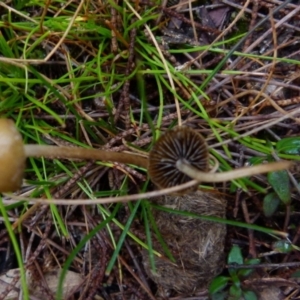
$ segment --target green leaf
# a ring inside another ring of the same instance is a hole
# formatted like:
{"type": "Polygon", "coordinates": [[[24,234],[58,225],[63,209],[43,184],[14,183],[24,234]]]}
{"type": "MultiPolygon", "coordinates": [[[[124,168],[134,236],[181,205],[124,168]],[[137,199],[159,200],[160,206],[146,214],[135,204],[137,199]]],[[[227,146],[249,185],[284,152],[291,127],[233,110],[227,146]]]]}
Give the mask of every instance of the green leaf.
{"type": "Polygon", "coordinates": [[[252,274],[254,270],[255,269],[240,269],[239,271],[238,269],[237,276],[240,278],[241,277],[245,278],[252,274]]]}
{"type": "Polygon", "coordinates": [[[7,42],[5,38],[4,38],[2,33],[0,33],[0,49],[1,53],[5,56],[4,57],[10,58],[14,58],[14,54],[11,48],[7,42]]]}
{"type": "Polygon", "coordinates": [[[284,204],[288,205],[289,204],[291,200],[291,196],[290,189],[288,173],[284,170],[273,172],[268,173],[268,181],[284,204]]]}
{"type": "Polygon", "coordinates": [[[285,138],[277,142],[276,146],[276,150],[280,153],[299,155],[300,153],[300,137],[288,137],[290,138],[285,138]]]}
{"type": "Polygon", "coordinates": [[[242,291],[240,287],[235,285],[233,285],[230,287],[229,294],[230,294],[229,299],[232,300],[238,300],[240,299],[242,295],[242,291]]]}
{"type": "Polygon", "coordinates": [[[243,264],[243,258],[240,247],[236,245],[233,245],[228,256],[228,260],[227,260],[229,265],[232,264],[243,264]]]}
{"type": "MultiPolygon", "coordinates": [[[[238,245],[233,245],[232,249],[231,249],[227,259],[228,263],[228,265],[233,264],[243,264],[243,257],[241,251],[241,250],[238,245]]],[[[228,271],[231,277],[232,281],[236,283],[236,284],[239,283],[239,278],[237,277],[237,273],[238,271],[236,269],[230,268],[230,265],[228,271]]]]}
{"type": "Polygon", "coordinates": [[[268,194],[264,197],[263,204],[263,211],[265,216],[267,217],[271,217],[277,209],[280,202],[280,199],[276,193],[272,192],[273,193],[268,194]]]}
{"type": "Polygon", "coordinates": [[[258,299],[256,295],[253,291],[244,291],[243,294],[245,300],[256,300],[258,299]]]}
{"type": "Polygon", "coordinates": [[[238,271],[236,269],[232,269],[228,268],[230,269],[228,270],[231,276],[231,279],[234,285],[238,287],[242,286],[241,285],[240,279],[239,278],[237,274],[238,271]]]}
{"type": "MultiPolygon", "coordinates": [[[[253,273],[254,269],[240,269],[239,271],[238,269],[237,275],[238,277],[242,277],[246,278],[247,277],[252,273],[253,273]]],[[[250,259],[244,262],[245,264],[250,265],[254,265],[260,263],[260,259],[253,258],[255,259],[250,259]]]]}
{"type": "Polygon", "coordinates": [[[225,276],[219,276],[215,278],[214,278],[212,282],[210,284],[209,288],[209,292],[211,295],[219,292],[224,289],[227,285],[230,279],[229,277],[225,276]]]}
{"type": "Polygon", "coordinates": [[[244,278],[248,277],[251,273],[253,273],[254,270],[252,269],[241,269],[239,270],[238,271],[237,276],[240,277],[244,277],[244,278]]]}

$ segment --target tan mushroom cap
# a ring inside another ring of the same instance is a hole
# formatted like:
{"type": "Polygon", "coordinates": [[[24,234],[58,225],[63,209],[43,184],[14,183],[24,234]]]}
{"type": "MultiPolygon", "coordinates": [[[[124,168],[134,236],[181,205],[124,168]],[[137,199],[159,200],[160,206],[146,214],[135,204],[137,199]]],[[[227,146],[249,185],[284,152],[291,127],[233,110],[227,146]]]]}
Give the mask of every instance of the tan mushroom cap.
{"type": "Polygon", "coordinates": [[[23,143],[21,134],[19,133],[12,120],[4,119],[0,119],[0,192],[11,192],[15,190],[19,189],[22,183],[23,175],[25,167],[25,156],[23,143]]]}

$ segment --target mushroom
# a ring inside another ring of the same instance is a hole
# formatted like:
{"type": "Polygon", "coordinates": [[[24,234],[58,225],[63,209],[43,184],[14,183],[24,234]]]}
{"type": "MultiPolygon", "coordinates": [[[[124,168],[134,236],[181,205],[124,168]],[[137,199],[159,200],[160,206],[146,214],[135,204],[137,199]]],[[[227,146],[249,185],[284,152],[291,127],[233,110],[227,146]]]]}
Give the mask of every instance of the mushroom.
{"type": "MultiPolygon", "coordinates": [[[[185,183],[192,180],[193,176],[181,171],[177,166],[183,164],[189,166],[188,171],[192,170],[192,171],[196,170],[206,175],[209,170],[209,155],[207,145],[203,137],[193,129],[186,127],[177,127],[160,137],[150,152],[149,157],[149,161],[148,172],[151,179],[159,188],[166,188],[185,183]]],[[[188,190],[194,190],[197,188],[195,187],[188,190]]]]}
{"type": "Polygon", "coordinates": [[[5,192],[12,191],[18,189],[21,185],[24,171],[25,167],[25,152],[21,135],[16,128],[13,121],[5,119],[0,119],[0,169],[1,167],[0,176],[0,191],[5,192]]]}
{"type": "Polygon", "coordinates": [[[151,180],[160,188],[167,188],[182,184],[194,179],[200,182],[206,182],[211,183],[228,181],[240,178],[289,168],[293,162],[283,161],[269,163],[253,166],[240,168],[220,173],[210,173],[208,163],[209,157],[207,145],[203,137],[194,130],[188,127],[178,127],[169,131],[158,139],[149,154],[149,165],[148,170],[151,180]]]}
{"type": "Polygon", "coordinates": [[[178,127],[169,131],[160,137],[149,154],[149,159],[135,154],[114,152],[97,149],[89,149],[77,147],[63,147],[44,145],[37,145],[33,144],[23,145],[21,136],[12,121],[7,119],[0,119],[0,165],[1,169],[0,180],[0,192],[7,192],[15,190],[20,187],[25,166],[25,161],[26,157],[39,157],[52,158],[75,159],[83,159],[107,161],[113,161],[128,164],[133,164],[141,167],[148,168],[150,178],[158,187],[163,188],[175,186],[189,181],[194,178],[200,182],[219,182],[226,181],[257,174],[289,168],[292,163],[287,161],[283,161],[248,167],[238,169],[221,173],[208,173],[208,150],[205,142],[202,136],[192,129],[187,127],[178,127]]]}
{"type": "Polygon", "coordinates": [[[129,164],[134,164],[147,169],[148,162],[147,158],[137,155],[125,153],[112,152],[98,149],[89,149],[77,147],[63,147],[44,145],[28,144],[24,146],[21,135],[18,131],[13,121],[8,119],[0,119],[0,188],[0,192],[10,192],[19,189],[22,182],[25,165],[25,161],[27,157],[63,158],[64,159],[83,159],[107,161],[114,161],[129,164]]]}

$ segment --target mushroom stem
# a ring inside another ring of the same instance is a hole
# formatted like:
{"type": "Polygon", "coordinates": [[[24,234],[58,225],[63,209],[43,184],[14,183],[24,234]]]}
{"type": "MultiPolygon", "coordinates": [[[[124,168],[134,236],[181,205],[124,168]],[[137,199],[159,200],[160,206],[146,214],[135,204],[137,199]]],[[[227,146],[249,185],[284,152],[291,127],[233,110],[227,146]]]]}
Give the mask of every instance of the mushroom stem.
{"type": "Polygon", "coordinates": [[[283,161],[243,168],[221,173],[212,173],[204,172],[208,170],[208,151],[205,141],[200,134],[189,128],[182,127],[170,131],[159,139],[149,155],[149,159],[136,154],[115,152],[98,149],[94,149],[70,147],[62,147],[43,145],[23,145],[22,138],[14,124],[11,120],[4,119],[0,119],[0,192],[12,191],[18,189],[22,182],[23,173],[25,168],[25,161],[26,157],[37,157],[71,159],[80,159],[109,161],[136,165],[148,169],[151,180],[161,188],[171,187],[186,182],[191,178],[195,179],[200,182],[222,182],[253,175],[289,168],[292,164],[291,162],[283,161]]]}
{"type": "Polygon", "coordinates": [[[26,144],[24,147],[26,157],[39,157],[52,158],[75,159],[85,159],[92,160],[111,161],[115,161],[121,163],[129,164],[133,164],[147,169],[148,163],[148,159],[144,157],[140,156],[136,154],[124,153],[115,152],[98,149],[78,148],[74,147],[68,147],[62,146],[62,147],[42,145],[26,144]]]}
{"type": "Polygon", "coordinates": [[[191,178],[198,180],[200,182],[223,182],[232,180],[244,177],[256,175],[269,172],[276,171],[284,169],[288,169],[292,164],[292,162],[286,161],[271,162],[271,163],[241,168],[220,173],[212,173],[204,172],[200,171],[187,163],[183,160],[178,160],[176,163],[176,167],[182,172],[187,175],[191,178]]]}

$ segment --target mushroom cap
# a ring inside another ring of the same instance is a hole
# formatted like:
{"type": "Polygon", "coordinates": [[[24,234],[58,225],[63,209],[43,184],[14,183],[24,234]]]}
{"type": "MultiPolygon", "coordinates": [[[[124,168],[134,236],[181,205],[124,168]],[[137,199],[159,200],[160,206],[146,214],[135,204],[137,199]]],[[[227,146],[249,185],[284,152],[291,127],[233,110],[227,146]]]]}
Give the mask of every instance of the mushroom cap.
{"type": "Polygon", "coordinates": [[[0,192],[11,192],[15,190],[19,189],[22,183],[23,175],[25,167],[25,155],[23,143],[21,134],[19,133],[12,120],[4,119],[0,119],[0,192]]]}
{"type": "Polygon", "coordinates": [[[205,140],[201,135],[191,128],[187,127],[177,127],[167,132],[158,139],[149,154],[149,160],[148,173],[153,183],[162,189],[171,187],[188,182],[193,179],[176,168],[176,161],[181,160],[197,169],[201,171],[207,172],[209,168],[208,149],[205,140]]]}

